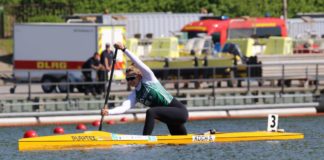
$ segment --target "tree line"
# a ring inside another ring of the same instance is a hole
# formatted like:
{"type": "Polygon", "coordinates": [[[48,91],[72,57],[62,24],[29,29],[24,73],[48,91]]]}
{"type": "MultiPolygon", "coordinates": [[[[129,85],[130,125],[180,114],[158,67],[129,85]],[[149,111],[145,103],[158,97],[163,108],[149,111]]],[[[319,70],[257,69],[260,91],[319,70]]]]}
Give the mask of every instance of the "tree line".
{"type": "MultiPolygon", "coordinates": [[[[201,12],[202,8],[215,15],[226,15],[230,17],[249,16],[258,17],[268,15],[276,17],[283,15],[283,0],[130,0],[53,0],[0,0],[0,6],[4,6],[6,12],[16,17],[18,21],[28,22],[33,21],[63,21],[64,16],[70,15],[74,13],[121,13],[144,12],[161,12],[184,13],[196,13],[201,12]]],[[[288,18],[294,17],[297,13],[316,12],[324,12],[324,0],[287,0],[287,7],[288,18]]]]}

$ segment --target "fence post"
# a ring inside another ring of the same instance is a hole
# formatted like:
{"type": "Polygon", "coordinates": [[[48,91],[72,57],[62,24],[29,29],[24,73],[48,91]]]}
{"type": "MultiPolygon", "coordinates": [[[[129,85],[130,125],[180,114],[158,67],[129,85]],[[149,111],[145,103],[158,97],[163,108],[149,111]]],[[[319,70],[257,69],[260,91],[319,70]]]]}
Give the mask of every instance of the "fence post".
{"type": "Polygon", "coordinates": [[[179,95],[179,91],[180,85],[179,80],[180,82],[180,68],[178,68],[177,71],[177,83],[176,81],[177,89],[177,93],[176,93],[178,97],[179,95]]]}
{"type": "MultiPolygon", "coordinates": [[[[213,75],[212,75],[213,89],[212,93],[213,95],[213,103],[215,107],[216,103],[216,95],[215,91],[216,85],[215,87],[215,82],[214,75],[216,78],[216,70],[214,66],[213,68],[213,75]]],[[[216,82],[217,84],[217,81],[216,82]]]]}
{"type": "Polygon", "coordinates": [[[251,73],[251,69],[250,65],[247,65],[248,69],[248,77],[247,75],[248,80],[247,78],[248,81],[247,84],[248,82],[247,87],[247,91],[249,94],[250,90],[250,79],[251,73]]]}
{"type": "Polygon", "coordinates": [[[319,80],[319,75],[318,70],[319,72],[319,66],[318,65],[320,64],[316,64],[316,71],[315,84],[315,88],[314,92],[316,92],[318,90],[319,80]]]}
{"type": "Polygon", "coordinates": [[[31,100],[31,78],[30,71],[28,71],[28,98],[26,99],[31,100]]]}
{"type": "Polygon", "coordinates": [[[66,74],[66,84],[65,84],[67,88],[67,95],[66,99],[69,100],[70,89],[69,76],[69,72],[67,69],[66,74]]]}
{"type": "Polygon", "coordinates": [[[282,64],[282,71],[281,84],[281,93],[284,93],[284,88],[285,82],[284,84],[285,79],[284,81],[285,77],[285,66],[286,65],[282,64]]]}

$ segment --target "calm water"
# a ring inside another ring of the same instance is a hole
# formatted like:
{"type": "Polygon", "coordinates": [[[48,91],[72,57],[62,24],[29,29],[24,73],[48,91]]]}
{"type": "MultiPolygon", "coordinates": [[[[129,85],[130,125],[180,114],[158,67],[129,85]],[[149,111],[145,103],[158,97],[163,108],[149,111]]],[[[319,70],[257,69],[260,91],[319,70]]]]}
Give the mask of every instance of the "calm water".
{"type": "MultiPolygon", "coordinates": [[[[298,159],[313,160],[324,159],[324,117],[302,117],[297,118],[280,118],[280,128],[284,128],[286,131],[297,132],[302,132],[306,135],[304,140],[282,141],[241,142],[229,143],[204,144],[190,145],[172,146],[162,145],[153,147],[141,146],[120,146],[107,149],[80,151],[76,150],[72,151],[30,152],[17,152],[17,140],[22,137],[26,130],[33,129],[37,131],[38,135],[47,135],[52,134],[52,130],[56,126],[28,127],[0,128],[0,160],[40,159],[44,160],[59,159],[84,159],[89,160],[93,159],[124,160],[161,159],[166,160],[188,160],[192,159],[199,160],[219,159],[223,160],[234,159],[253,159],[257,160],[262,159],[283,159],[285,160],[290,159],[294,160],[298,159]]],[[[219,131],[245,131],[266,130],[267,119],[232,119],[188,122],[187,127],[190,132],[200,133],[211,128],[215,128],[219,131]]],[[[123,124],[111,126],[104,125],[104,130],[120,133],[129,134],[141,134],[143,124],[139,123],[131,124],[123,124]]],[[[154,134],[164,134],[168,133],[166,127],[162,123],[158,123],[155,128],[154,134]]],[[[75,125],[64,126],[66,133],[76,133],[75,125]]],[[[88,125],[88,130],[97,130],[97,128],[88,125]]]]}

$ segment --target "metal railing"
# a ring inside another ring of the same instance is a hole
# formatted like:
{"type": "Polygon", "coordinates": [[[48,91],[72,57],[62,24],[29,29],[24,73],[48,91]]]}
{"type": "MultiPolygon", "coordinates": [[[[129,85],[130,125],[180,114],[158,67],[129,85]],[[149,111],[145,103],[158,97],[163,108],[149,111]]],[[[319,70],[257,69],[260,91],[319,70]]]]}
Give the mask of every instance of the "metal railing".
{"type": "MultiPolygon", "coordinates": [[[[320,89],[321,83],[320,83],[324,76],[324,63],[322,64],[299,63],[297,64],[253,65],[241,65],[239,69],[237,66],[223,67],[206,67],[176,68],[167,68],[153,69],[161,83],[166,86],[170,90],[175,90],[179,94],[181,90],[186,90],[186,84],[194,83],[196,85],[191,88],[202,88],[198,85],[202,83],[207,83],[209,88],[216,92],[217,88],[225,88],[221,86],[222,82],[227,82],[227,88],[245,88],[248,94],[254,87],[263,88],[269,87],[276,88],[280,88],[280,92],[284,93],[286,89],[292,86],[293,81],[298,81],[311,84],[314,91],[315,92],[320,89]],[[272,81],[277,82],[277,85],[266,85],[266,82],[270,82],[272,81]],[[255,68],[263,68],[259,73],[255,73],[255,68]],[[183,89],[180,84],[185,84],[183,89]],[[257,81],[257,85],[253,83],[257,81]]],[[[5,82],[0,88],[2,88],[0,94],[10,94],[8,86],[11,86],[11,93],[13,93],[12,87],[16,88],[16,93],[22,94],[26,94],[29,100],[33,95],[42,94],[41,86],[48,86],[46,85],[56,86],[54,92],[59,92],[56,87],[59,86],[65,86],[66,91],[61,94],[65,94],[68,100],[73,91],[70,86],[82,86],[86,85],[99,86],[104,86],[107,81],[101,81],[86,82],[82,80],[82,77],[78,77],[80,81],[72,81],[68,80],[64,81],[46,82],[34,81],[32,75],[39,71],[33,70],[26,70],[27,76],[24,82],[12,77],[11,81],[6,78],[5,82]],[[17,90],[20,86],[24,89],[17,90]],[[4,91],[8,88],[8,92],[4,91]]],[[[112,91],[127,91],[128,88],[125,80],[115,80],[114,83],[121,85],[118,87],[112,87],[112,91]]],[[[74,71],[67,70],[60,74],[68,79],[70,75],[74,71]]],[[[305,86],[301,86],[297,84],[293,87],[300,87],[305,88],[305,86]]]]}

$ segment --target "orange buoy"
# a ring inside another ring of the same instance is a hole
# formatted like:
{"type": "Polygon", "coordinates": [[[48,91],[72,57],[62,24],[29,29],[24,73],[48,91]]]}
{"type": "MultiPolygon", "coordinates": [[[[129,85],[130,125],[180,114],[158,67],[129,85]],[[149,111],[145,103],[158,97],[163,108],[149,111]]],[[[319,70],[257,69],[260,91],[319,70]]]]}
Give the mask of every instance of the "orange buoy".
{"type": "Polygon", "coordinates": [[[98,127],[100,124],[100,120],[95,120],[97,121],[92,122],[92,126],[98,127]]]}
{"type": "Polygon", "coordinates": [[[113,120],[109,120],[106,122],[108,125],[112,125],[115,124],[115,121],[113,120]]]}
{"type": "Polygon", "coordinates": [[[87,129],[86,125],[85,125],[81,123],[77,125],[76,129],[79,130],[87,130],[87,129]]]}
{"type": "Polygon", "coordinates": [[[24,138],[38,137],[36,136],[38,136],[36,132],[36,131],[33,130],[29,130],[24,133],[24,138]]]}
{"type": "Polygon", "coordinates": [[[53,133],[56,134],[64,134],[64,129],[61,127],[56,127],[55,129],[54,127],[53,133]]]}
{"type": "Polygon", "coordinates": [[[119,120],[122,122],[127,122],[127,118],[125,117],[123,117],[119,120]]]}

